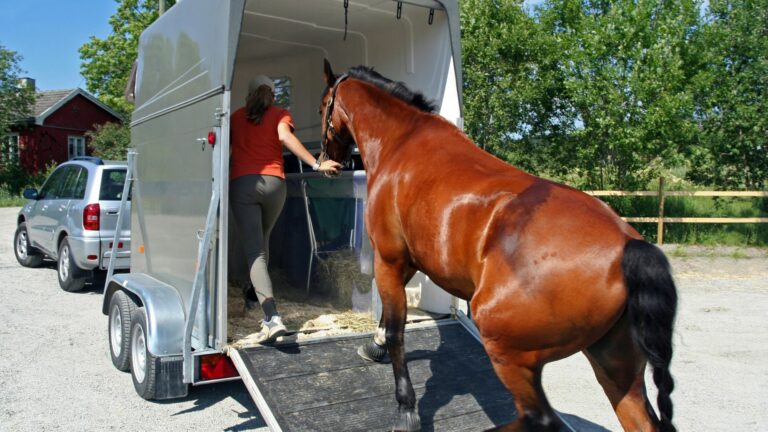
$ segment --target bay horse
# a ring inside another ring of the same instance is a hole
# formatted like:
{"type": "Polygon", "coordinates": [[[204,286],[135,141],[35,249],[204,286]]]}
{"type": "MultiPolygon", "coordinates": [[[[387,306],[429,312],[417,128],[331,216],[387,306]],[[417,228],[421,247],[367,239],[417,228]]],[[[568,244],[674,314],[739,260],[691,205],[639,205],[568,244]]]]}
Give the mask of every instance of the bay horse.
{"type": "Polygon", "coordinates": [[[350,159],[351,147],[357,144],[367,175],[366,227],[374,250],[375,278],[383,307],[382,318],[372,340],[357,351],[366,360],[381,361],[388,352],[394,372],[398,410],[394,431],[420,431],[414,391],[405,360],[404,335],[406,308],[405,284],[419,269],[450,294],[470,302],[471,314],[497,376],[515,398],[516,421],[497,429],[513,431],[558,431],[564,426],[544,395],[541,378],[544,365],[583,351],[625,431],[675,431],[671,397],[674,384],[669,368],[672,356],[672,336],[678,297],[666,256],[655,246],[648,243],[603,202],[573,188],[533,176],[484,152],[455,126],[435,113],[435,106],[422,95],[361,65],[337,77],[326,59],[324,69],[327,86],[321,103],[322,159],[330,158],[343,163],[350,159]],[[653,379],[658,389],[658,418],[647,396],[644,375],[647,362],[653,367],[653,379]]]}

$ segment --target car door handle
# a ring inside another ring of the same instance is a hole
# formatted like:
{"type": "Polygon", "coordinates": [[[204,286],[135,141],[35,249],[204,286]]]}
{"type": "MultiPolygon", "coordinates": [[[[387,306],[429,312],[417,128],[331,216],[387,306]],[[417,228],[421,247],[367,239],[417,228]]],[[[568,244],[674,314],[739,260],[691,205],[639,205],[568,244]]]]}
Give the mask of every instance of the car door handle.
{"type": "Polygon", "coordinates": [[[119,214],[119,210],[107,210],[106,213],[108,215],[117,215],[119,214]]]}

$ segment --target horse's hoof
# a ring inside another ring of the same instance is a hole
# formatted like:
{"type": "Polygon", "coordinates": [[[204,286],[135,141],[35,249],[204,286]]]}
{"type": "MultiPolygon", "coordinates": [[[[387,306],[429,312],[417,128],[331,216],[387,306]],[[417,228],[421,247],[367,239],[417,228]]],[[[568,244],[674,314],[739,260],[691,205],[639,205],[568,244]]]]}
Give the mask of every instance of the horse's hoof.
{"type": "Polygon", "coordinates": [[[383,362],[387,354],[387,350],[386,347],[377,344],[373,341],[371,341],[366,344],[362,345],[358,348],[357,353],[361,358],[367,361],[376,362],[383,362]]]}
{"type": "Polygon", "coordinates": [[[410,411],[406,412],[400,412],[397,422],[391,431],[395,432],[417,432],[421,430],[421,424],[420,419],[418,415],[415,411],[410,411]]]}

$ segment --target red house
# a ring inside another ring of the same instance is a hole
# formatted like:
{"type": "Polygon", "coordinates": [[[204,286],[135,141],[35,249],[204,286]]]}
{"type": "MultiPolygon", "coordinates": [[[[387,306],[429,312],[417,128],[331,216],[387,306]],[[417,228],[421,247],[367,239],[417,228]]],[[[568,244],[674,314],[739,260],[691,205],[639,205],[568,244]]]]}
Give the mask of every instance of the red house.
{"type": "Polygon", "coordinates": [[[44,170],[50,162],[60,163],[78,156],[90,155],[87,141],[86,132],[94,130],[95,126],[110,122],[121,123],[122,119],[119,114],[100,101],[95,97],[80,88],[64,90],[54,90],[38,92],[32,116],[14,126],[7,139],[7,157],[19,160],[26,171],[31,174],[44,170]]]}

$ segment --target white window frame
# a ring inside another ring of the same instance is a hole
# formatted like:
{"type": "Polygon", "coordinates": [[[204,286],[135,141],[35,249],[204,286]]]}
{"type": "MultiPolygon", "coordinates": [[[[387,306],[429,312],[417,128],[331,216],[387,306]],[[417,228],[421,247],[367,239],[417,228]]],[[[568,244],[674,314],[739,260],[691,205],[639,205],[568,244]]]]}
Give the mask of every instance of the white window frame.
{"type": "Polygon", "coordinates": [[[11,132],[6,135],[6,140],[2,156],[3,160],[9,161],[18,161],[20,154],[20,136],[18,132],[11,132]]]}
{"type": "Polygon", "coordinates": [[[79,156],[86,156],[85,149],[85,136],[68,135],[68,159],[72,159],[79,156]]]}

